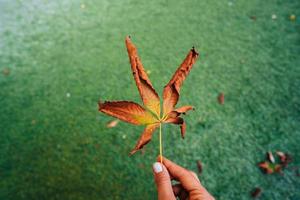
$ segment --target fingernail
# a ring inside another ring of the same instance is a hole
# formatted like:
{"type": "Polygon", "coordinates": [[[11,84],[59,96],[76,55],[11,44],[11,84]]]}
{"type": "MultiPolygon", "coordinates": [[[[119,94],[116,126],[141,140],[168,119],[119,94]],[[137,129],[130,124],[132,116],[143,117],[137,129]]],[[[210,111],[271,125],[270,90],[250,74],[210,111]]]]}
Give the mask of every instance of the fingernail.
{"type": "Polygon", "coordinates": [[[153,169],[155,173],[159,173],[162,172],[163,169],[161,163],[157,162],[156,161],[153,165],[153,169]]]}

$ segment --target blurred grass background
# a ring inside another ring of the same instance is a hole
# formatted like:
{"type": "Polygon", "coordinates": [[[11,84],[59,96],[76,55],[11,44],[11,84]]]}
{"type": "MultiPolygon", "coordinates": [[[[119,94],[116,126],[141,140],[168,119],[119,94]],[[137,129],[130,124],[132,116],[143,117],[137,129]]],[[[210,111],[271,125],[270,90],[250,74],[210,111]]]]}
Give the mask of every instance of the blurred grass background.
{"type": "Polygon", "coordinates": [[[109,100],[130,100],[141,102],[132,76],[124,43],[125,36],[130,34],[138,48],[145,68],[150,71],[150,78],[159,94],[191,47],[195,46],[200,53],[200,57],[183,86],[179,105],[192,104],[197,109],[185,117],[187,124],[186,139],[181,141],[179,127],[163,126],[164,150],[165,156],[192,170],[197,171],[196,160],[202,160],[204,170],[200,178],[204,186],[218,199],[251,199],[249,193],[255,186],[263,189],[261,199],[300,199],[300,179],[290,170],[286,170],[284,175],[263,175],[255,164],[264,159],[265,152],[279,150],[291,153],[294,159],[292,165],[300,166],[300,16],[300,2],[296,0],[230,0],[189,0],[185,1],[167,0],[157,1],[121,0],[63,0],[59,1],[41,0],[0,0],[0,121],[0,199],[156,199],[151,166],[158,153],[158,133],[147,146],[145,153],[127,157],[143,129],[122,122],[112,129],[106,128],[106,123],[112,119],[98,112],[97,105],[98,99],[109,100]],[[225,105],[219,105],[216,98],[221,91],[225,94],[225,105]],[[298,17],[294,22],[289,19],[292,13],[298,17]]]}

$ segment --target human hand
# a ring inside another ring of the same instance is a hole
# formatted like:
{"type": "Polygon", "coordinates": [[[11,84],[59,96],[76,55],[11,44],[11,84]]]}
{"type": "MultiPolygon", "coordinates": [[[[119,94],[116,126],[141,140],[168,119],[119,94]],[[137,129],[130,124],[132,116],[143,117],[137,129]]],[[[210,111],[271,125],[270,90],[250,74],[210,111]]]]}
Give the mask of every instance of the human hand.
{"type": "MultiPolygon", "coordinates": [[[[153,164],[154,177],[157,188],[158,194],[158,200],[176,200],[176,196],[181,200],[214,200],[214,197],[201,185],[200,181],[195,173],[184,168],[163,157],[163,166],[161,163],[157,162],[153,164]],[[172,185],[171,181],[173,179],[179,182],[179,184],[172,185]]],[[[158,156],[158,161],[160,160],[160,156],[158,156]]]]}

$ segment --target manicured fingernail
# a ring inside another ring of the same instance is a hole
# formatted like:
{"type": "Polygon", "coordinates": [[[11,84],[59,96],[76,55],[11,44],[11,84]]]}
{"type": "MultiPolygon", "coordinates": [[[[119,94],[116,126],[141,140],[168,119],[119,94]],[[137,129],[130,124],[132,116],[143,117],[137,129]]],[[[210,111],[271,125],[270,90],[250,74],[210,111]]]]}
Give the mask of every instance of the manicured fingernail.
{"type": "Polygon", "coordinates": [[[156,161],[153,165],[153,169],[155,173],[159,173],[162,172],[163,169],[161,163],[157,162],[156,161]]]}

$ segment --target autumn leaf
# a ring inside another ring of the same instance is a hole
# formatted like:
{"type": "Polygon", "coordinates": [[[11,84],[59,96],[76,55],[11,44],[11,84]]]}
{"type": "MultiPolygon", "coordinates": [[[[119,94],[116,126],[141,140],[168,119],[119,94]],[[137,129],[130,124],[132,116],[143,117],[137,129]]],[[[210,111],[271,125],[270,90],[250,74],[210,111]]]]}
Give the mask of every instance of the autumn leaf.
{"type": "Polygon", "coordinates": [[[269,174],[278,173],[283,174],[283,170],[287,168],[288,164],[292,162],[292,158],[289,154],[281,152],[282,151],[277,151],[276,154],[277,155],[279,159],[275,159],[272,152],[270,151],[266,153],[266,160],[259,163],[258,164],[259,167],[264,173],[269,174]]]}
{"type": "Polygon", "coordinates": [[[9,68],[5,68],[2,70],[2,74],[6,76],[8,76],[10,73],[10,69],[9,68]]]}
{"type": "Polygon", "coordinates": [[[271,151],[270,151],[266,153],[266,156],[267,160],[271,162],[271,163],[275,163],[275,159],[271,151]]]}
{"type": "Polygon", "coordinates": [[[256,21],[257,17],[253,15],[249,17],[251,18],[249,19],[253,19],[251,20],[256,21]]]}
{"type": "Polygon", "coordinates": [[[197,162],[197,166],[199,174],[201,175],[203,170],[203,166],[201,161],[199,159],[197,162]]]}
{"type": "Polygon", "coordinates": [[[271,174],[276,173],[274,172],[280,173],[282,169],[282,166],[279,164],[275,164],[268,161],[265,161],[258,164],[258,165],[263,172],[267,174],[271,174]]]}
{"type": "Polygon", "coordinates": [[[292,158],[290,154],[289,156],[289,154],[278,151],[276,153],[278,156],[280,160],[280,164],[281,163],[283,167],[286,167],[291,161],[292,163],[292,158]]]}
{"type": "Polygon", "coordinates": [[[225,98],[224,93],[220,93],[218,97],[218,100],[219,104],[223,105],[225,100],[225,98]]]}
{"type": "Polygon", "coordinates": [[[137,51],[136,47],[131,41],[130,37],[126,37],[125,42],[133,76],[143,103],[143,107],[135,102],[123,101],[107,101],[98,103],[100,111],[106,114],[117,118],[128,123],[136,125],[144,125],[146,126],[130,155],[133,154],[144,147],[147,143],[151,141],[152,136],[157,128],[161,127],[162,123],[172,123],[180,126],[181,134],[184,138],[186,129],[186,124],[180,116],[181,114],[185,114],[189,111],[194,109],[191,105],[175,108],[180,96],[180,89],[184,81],[192,68],[198,57],[198,54],[194,48],[191,49],[184,60],[178,68],[169,82],[164,88],[163,95],[163,113],[160,112],[161,108],[160,99],[151,82],[145,70],[137,51]]]}
{"type": "Polygon", "coordinates": [[[254,188],[251,192],[251,197],[256,198],[257,198],[261,195],[262,191],[262,189],[258,187],[254,188]]]}
{"type": "Polygon", "coordinates": [[[189,52],[185,59],[176,71],[175,73],[169,82],[164,88],[163,95],[163,116],[167,115],[173,110],[179,99],[180,91],[181,85],[182,87],[183,82],[189,73],[192,68],[193,65],[196,61],[198,57],[198,53],[196,51],[193,47],[189,52]]]}
{"type": "Polygon", "coordinates": [[[140,59],[137,53],[137,49],[131,41],[129,37],[127,37],[126,40],[126,45],[133,75],[138,89],[143,102],[146,108],[147,108],[151,111],[158,117],[160,116],[160,100],[158,95],[154,89],[151,82],[150,81],[146,72],[145,71],[140,59]]]}
{"type": "Polygon", "coordinates": [[[129,123],[137,125],[144,125],[153,123],[157,121],[155,117],[145,109],[143,107],[136,103],[127,101],[119,101],[107,102],[107,101],[103,103],[99,101],[99,110],[102,112],[112,116],[129,123]]]}

